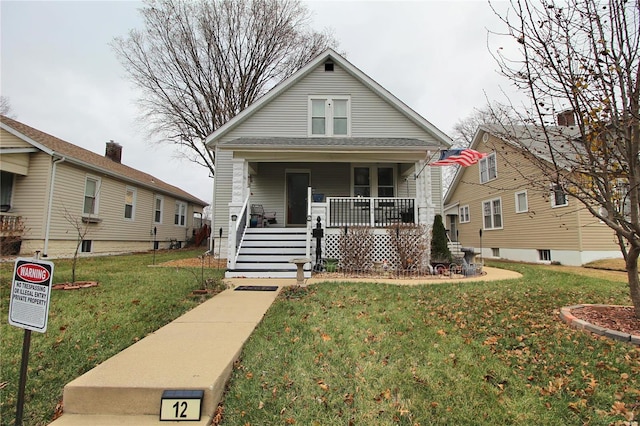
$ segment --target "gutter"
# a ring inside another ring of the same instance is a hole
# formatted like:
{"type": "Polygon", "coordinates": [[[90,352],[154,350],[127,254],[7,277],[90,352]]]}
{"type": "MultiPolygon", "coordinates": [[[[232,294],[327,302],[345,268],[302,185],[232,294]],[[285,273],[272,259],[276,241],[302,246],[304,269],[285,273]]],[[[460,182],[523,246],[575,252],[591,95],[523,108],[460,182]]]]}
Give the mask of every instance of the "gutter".
{"type": "Polygon", "coordinates": [[[58,159],[54,159],[53,164],[51,175],[49,191],[49,197],[47,209],[47,215],[45,233],[45,240],[44,245],[43,252],[42,256],[46,258],[48,255],[48,247],[50,231],[50,226],[52,211],[53,192],[55,185],[55,181],[57,166],[58,164],[66,161],[66,157],[59,157],[58,159]]]}

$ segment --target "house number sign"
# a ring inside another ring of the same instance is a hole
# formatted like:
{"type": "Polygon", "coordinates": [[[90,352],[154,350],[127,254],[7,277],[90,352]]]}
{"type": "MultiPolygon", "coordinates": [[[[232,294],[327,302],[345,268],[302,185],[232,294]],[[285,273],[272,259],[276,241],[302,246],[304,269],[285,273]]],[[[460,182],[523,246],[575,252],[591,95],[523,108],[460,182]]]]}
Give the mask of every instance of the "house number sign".
{"type": "Polygon", "coordinates": [[[166,390],[162,393],[160,416],[160,421],[199,421],[201,418],[201,409],[204,390],[166,390]]]}

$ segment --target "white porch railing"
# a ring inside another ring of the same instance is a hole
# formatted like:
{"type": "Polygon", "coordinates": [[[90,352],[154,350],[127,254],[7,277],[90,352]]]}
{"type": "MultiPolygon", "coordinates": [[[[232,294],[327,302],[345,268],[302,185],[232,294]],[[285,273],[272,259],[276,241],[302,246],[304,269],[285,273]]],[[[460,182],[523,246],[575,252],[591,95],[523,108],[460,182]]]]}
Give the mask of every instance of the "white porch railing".
{"type": "Polygon", "coordinates": [[[382,198],[374,197],[369,198],[361,197],[327,197],[328,213],[327,227],[333,227],[356,226],[370,226],[376,228],[384,228],[399,223],[415,223],[416,213],[416,203],[414,198],[390,198],[386,197],[382,198]]]}

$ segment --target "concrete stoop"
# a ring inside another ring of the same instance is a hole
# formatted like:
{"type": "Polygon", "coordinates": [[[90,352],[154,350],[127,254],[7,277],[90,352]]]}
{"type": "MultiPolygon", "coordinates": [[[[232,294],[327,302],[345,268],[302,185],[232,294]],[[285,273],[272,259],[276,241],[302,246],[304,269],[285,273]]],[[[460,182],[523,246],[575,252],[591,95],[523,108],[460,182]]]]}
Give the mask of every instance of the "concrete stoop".
{"type": "Polygon", "coordinates": [[[63,392],[64,414],[51,424],[56,426],[91,425],[147,425],[168,423],[159,419],[161,397],[164,390],[204,390],[201,422],[188,422],[194,425],[208,425],[223,394],[225,384],[231,374],[234,362],[239,356],[243,346],[279,292],[234,291],[230,288],[202,304],[79,377],[66,385],[63,392]]]}

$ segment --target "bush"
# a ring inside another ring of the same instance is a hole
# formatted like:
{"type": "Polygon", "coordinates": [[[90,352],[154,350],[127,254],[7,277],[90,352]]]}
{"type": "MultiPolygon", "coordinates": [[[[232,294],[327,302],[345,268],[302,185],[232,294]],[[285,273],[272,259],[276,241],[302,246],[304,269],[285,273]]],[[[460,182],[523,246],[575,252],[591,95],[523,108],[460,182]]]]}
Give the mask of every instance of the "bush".
{"type": "Polygon", "coordinates": [[[438,263],[448,263],[452,261],[452,254],[448,246],[448,241],[445,228],[442,220],[442,216],[438,214],[435,216],[432,230],[431,249],[431,263],[437,262],[438,263]]]}

